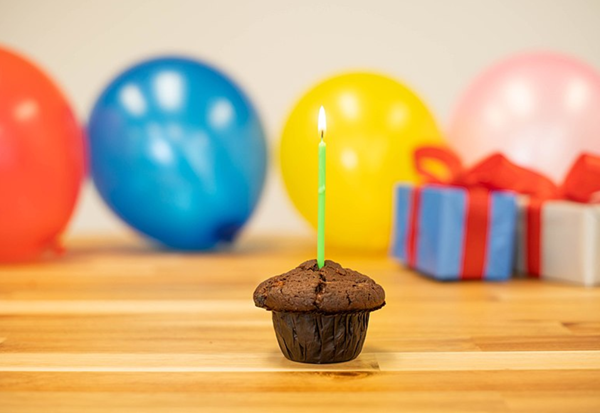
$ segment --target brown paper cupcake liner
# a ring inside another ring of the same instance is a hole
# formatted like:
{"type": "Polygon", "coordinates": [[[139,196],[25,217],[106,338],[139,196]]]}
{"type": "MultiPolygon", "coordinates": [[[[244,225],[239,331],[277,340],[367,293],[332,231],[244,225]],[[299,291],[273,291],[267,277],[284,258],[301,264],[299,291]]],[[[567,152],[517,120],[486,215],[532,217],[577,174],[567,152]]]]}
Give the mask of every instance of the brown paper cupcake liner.
{"type": "Polygon", "coordinates": [[[274,327],[280,348],[285,357],[296,362],[320,364],[345,362],[356,358],[361,352],[366,336],[370,311],[334,314],[280,312],[274,311],[272,313],[274,327]]]}

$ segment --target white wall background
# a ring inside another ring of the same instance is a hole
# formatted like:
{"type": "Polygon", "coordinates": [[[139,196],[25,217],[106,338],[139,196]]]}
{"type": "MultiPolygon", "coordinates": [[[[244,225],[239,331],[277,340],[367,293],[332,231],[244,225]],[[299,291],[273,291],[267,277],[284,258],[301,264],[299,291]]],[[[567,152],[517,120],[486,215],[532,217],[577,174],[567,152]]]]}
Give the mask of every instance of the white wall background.
{"type": "MultiPolygon", "coordinates": [[[[583,59],[600,69],[600,0],[502,0],[462,0],[364,1],[286,0],[154,1],[0,0],[0,43],[26,54],[49,72],[68,95],[82,120],[86,120],[95,98],[111,78],[127,66],[152,55],[180,53],[208,60],[230,74],[244,88],[260,111],[273,150],[288,112],[304,90],[325,77],[349,69],[370,69],[389,74],[412,86],[429,105],[443,127],[457,98],[472,77],[496,60],[514,52],[541,49],[563,51],[583,59]]],[[[273,155],[265,194],[247,230],[254,232],[309,232],[308,227],[295,212],[286,197],[273,155]]],[[[69,230],[77,234],[121,231],[125,228],[105,207],[88,182],[69,230]]]]}

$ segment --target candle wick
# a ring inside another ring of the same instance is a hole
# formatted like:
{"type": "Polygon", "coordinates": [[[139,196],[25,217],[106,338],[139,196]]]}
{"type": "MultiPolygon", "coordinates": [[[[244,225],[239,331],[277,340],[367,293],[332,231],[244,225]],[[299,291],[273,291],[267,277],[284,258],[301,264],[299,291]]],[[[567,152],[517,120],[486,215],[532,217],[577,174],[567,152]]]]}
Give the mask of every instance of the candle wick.
{"type": "Polygon", "coordinates": [[[325,138],[324,137],[324,132],[325,131],[321,130],[321,139],[325,138]]]}

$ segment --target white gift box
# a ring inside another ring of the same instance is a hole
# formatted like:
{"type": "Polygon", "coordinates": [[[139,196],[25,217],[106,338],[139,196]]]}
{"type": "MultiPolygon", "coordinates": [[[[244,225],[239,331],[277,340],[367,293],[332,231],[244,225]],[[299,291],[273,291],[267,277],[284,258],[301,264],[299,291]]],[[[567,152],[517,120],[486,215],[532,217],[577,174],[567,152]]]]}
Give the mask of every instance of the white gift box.
{"type": "MultiPolygon", "coordinates": [[[[585,204],[568,201],[548,201],[543,204],[541,212],[540,239],[540,278],[570,282],[586,286],[592,286],[600,283],[600,205],[594,204],[585,204]]],[[[527,201],[523,198],[519,203],[519,210],[517,236],[517,251],[516,260],[517,272],[527,274],[527,201]]]]}

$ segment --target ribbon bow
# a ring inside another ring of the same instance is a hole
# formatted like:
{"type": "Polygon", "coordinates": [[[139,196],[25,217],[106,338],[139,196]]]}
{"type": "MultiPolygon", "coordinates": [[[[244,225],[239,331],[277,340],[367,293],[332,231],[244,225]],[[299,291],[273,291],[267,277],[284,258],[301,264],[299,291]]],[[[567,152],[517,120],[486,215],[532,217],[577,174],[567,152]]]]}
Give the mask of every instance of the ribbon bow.
{"type": "Polygon", "coordinates": [[[600,156],[588,154],[582,154],[577,159],[569,171],[560,189],[560,198],[582,203],[596,203],[600,201],[600,156]]]}
{"type": "Polygon", "coordinates": [[[449,149],[440,147],[423,147],[415,150],[415,167],[420,176],[428,183],[432,183],[466,187],[471,188],[480,188],[490,190],[510,190],[518,193],[545,199],[556,197],[559,188],[548,178],[534,171],[518,166],[499,153],[492,154],[469,169],[464,168],[459,157],[449,149]],[[438,161],[446,168],[448,177],[444,179],[437,176],[427,168],[427,161],[438,161]]]}

